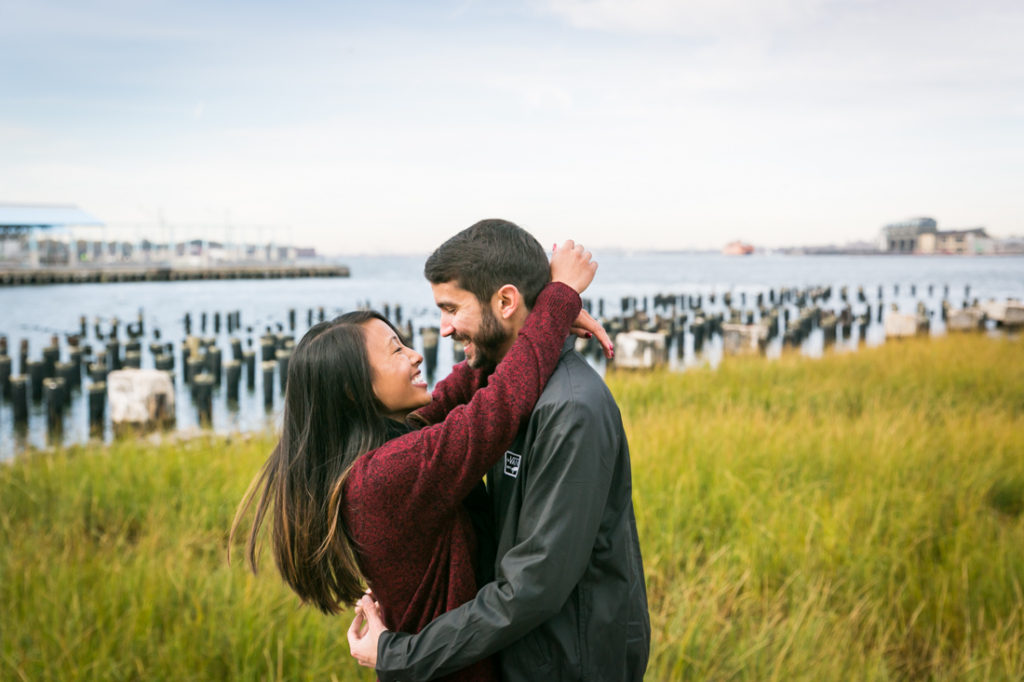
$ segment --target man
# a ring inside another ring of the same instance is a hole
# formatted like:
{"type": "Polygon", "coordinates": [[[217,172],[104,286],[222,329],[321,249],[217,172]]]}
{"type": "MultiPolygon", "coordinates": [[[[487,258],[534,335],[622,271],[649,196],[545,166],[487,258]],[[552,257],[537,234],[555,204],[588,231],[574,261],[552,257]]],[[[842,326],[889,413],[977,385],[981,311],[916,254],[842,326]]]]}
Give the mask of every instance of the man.
{"type": "MultiPolygon", "coordinates": [[[[572,336],[525,429],[487,477],[498,537],[494,580],[484,585],[473,600],[438,617],[417,635],[382,631],[378,625],[362,640],[349,629],[353,656],[374,665],[381,681],[430,680],[497,652],[504,681],[535,680],[641,680],[649,654],[650,628],[643,571],[632,502],[629,452],[618,408],[600,376],[574,351],[572,336]]],[[[537,296],[549,278],[548,260],[541,245],[520,227],[503,220],[483,220],[451,238],[431,255],[424,268],[441,314],[441,333],[464,343],[467,361],[473,367],[493,367],[511,346],[537,296]]],[[[365,610],[373,604],[365,597],[361,604],[365,610]]]]}

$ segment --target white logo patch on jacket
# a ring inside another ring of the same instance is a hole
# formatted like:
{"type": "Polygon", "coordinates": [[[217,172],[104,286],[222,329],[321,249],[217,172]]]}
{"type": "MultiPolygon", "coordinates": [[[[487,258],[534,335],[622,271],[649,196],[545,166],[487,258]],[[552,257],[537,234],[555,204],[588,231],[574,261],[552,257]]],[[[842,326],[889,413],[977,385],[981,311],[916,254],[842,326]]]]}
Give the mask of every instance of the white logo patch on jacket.
{"type": "Polygon", "coordinates": [[[516,478],[519,472],[522,456],[511,451],[506,451],[504,463],[504,475],[516,478]]]}

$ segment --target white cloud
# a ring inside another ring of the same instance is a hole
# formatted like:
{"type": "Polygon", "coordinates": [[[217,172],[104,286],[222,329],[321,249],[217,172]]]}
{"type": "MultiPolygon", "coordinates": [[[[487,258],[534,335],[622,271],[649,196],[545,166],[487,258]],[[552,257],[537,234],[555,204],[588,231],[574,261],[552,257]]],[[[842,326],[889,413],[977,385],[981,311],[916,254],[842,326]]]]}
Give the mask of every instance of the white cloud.
{"type": "MultiPolygon", "coordinates": [[[[205,35],[141,60],[124,62],[120,90],[103,82],[71,92],[54,87],[62,106],[47,101],[33,111],[10,109],[0,124],[0,200],[73,201],[111,222],[152,221],[159,207],[172,224],[221,224],[227,211],[236,225],[275,225],[297,241],[331,251],[430,250],[441,237],[484,216],[504,216],[558,239],[571,234],[596,245],[711,246],[736,236],[767,244],[867,238],[884,222],[924,211],[949,224],[986,223],[994,233],[1020,231],[1021,211],[1015,188],[1023,184],[1024,47],[1024,8],[1000,0],[909,2],[574,0],[552,0],[510,21],[488,3],[467,2],[422,27],[396,26],[374,17],[352,17],[361,24],[299,21],[291,11],[287,31],[277,25],[233,27],[185,2],[169,31],[185,16],[204,16],[205,35]],[[148,89],[133,85],[150,77],[155,64],[162,77],[148,89]]],[[[110,21],[111,41],[140,29],[138,49],[146,51],[161,28],[136,15],[110,21]]],[[[97,39],[105,24],[95,20],[88,33],[97,39]]]]}

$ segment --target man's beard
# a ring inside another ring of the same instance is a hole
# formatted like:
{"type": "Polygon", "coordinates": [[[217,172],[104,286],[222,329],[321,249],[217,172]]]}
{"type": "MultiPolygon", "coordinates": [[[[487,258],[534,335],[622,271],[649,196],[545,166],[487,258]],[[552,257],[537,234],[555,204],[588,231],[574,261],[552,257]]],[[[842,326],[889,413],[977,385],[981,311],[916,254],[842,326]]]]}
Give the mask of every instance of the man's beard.
{"type": "Polygon", "coordinates": [[[471,367],[476,369],[493,370],[503,357],[502,349],[512,337],[511,333],[502,326],[491,310],[484,308],[482,312],[480,325],[478,331],[473,335],[469,337],[457,335],[453,337],[462,343],[471,342],[474,348],[474,353],[467,356],[467,364],[471,367]]]}

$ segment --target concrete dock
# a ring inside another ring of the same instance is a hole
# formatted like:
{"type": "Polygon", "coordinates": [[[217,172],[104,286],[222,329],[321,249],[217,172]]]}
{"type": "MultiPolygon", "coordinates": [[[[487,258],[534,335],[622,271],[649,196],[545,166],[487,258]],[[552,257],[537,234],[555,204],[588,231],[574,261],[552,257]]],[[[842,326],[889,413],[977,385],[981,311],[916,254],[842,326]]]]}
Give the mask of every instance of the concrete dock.
{"type": "Polygon", "coordinates": [[[286,264],[260,263],[256,264],[227,264],[211,266],[155,265],[137,264],[94,266],[17,268],[0,266],[0,286],[40,285],[53,284],[199,280],[308,278],[315,277],[348,277],[350,273],[348,266],[328,264],[286,264]]]}

